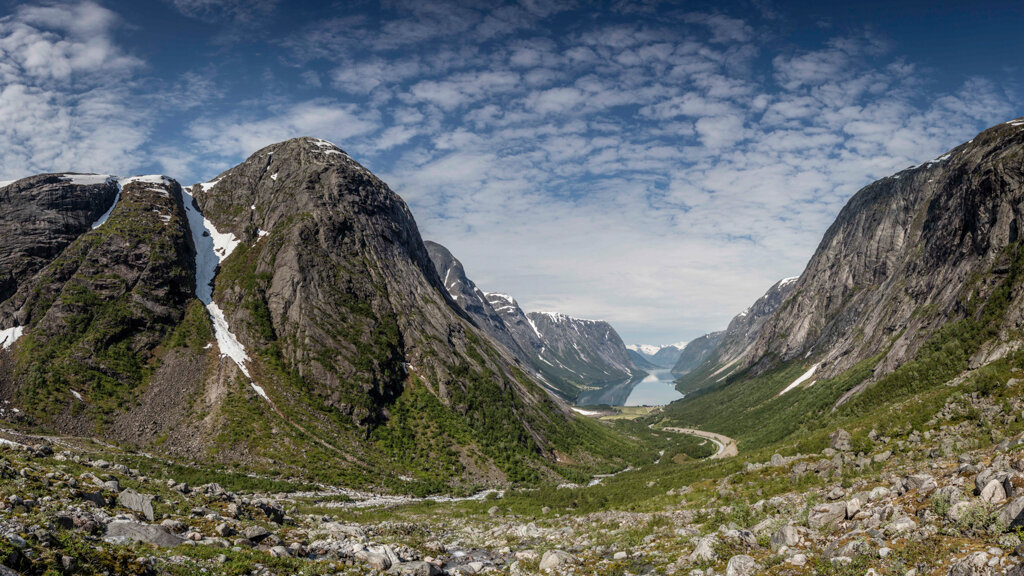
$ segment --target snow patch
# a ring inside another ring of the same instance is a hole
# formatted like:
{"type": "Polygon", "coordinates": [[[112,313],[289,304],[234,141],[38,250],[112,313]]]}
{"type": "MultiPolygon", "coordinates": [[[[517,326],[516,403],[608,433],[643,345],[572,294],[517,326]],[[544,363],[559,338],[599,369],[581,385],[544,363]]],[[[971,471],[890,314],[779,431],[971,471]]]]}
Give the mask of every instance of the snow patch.
{"type": "Polygon", "coordinates": [[[191,233],[196,250],[196,295],[206,307],[213,323],[214,333],[221,355],[229,357],[249,380],[254,389],[264,398],[269,400],[262,388],[251,381],[251,376],[247,366],[249,357],[244,347],[231,331],[227,320],[222,310],[213,300],[213,281],[219,264],[232,253],[239,243],[233,234],[224,234],[217,231],[214,225],[199,212],[191,194],[184,192],[185,207],[191,233]]]}
{"type": "Polygon", "coordinates": [[[0,345],[4,350],[8,349],[20,338],[24,331],[24,326],[18,326],[16,327],[0,330],[0,345]]]}
{"type": "Polygon", "coordinates": [[[792,277],[786,278],[780,281],[779,284],[780,287],[784,287],[795,282],[799,279],[799,276],[794,276],[796,277],[792,277]]]}
{"type": "Polygon", "coordinates": [[[795,380],[777,395],[780,396],[793,389],[811,378],[814,374],[819,366],[819,364],[815,364],[805,373],[795,380]]]}
{"type": "Polygon", "coordinates": [[[653,345],[645,344],[638,344],[634,345],[626,345],[627,349],[645,354],[649,356],[653,356],[663,348],[662,346],[653,345]]]}
{"type": "Polygon", "coordinates": [[[205,183],[201,183],[197,184],[205,192],[219,183],[222,178],[219,178],[205,183]]]}
{"type": "Polygon", "coordinates": [[[271,175],[271,179],[275,182],[278,178],[278,174],[280,173],[275,172],[275,173],[271,175]]]}
{"type": "Polygon", "coordinates": [[[88,174],[64,174],[60,179],[68,181],[73,185],[78,185],[82,186],[106,184],[112,180],[116,179],[116,177],[110,175],[88,174]]]}
{"type": "Polygon", "coordinates": [[[17,181],[18,180],[10,180],[8,181],[0,181],[0,188],[8,186],[13,183],[17,181]]]}
{"type": "Polygon", "coordinates": [[[269,398],[263,388],[254,382],[250,382],[252,387],[257,393],[259,395],[269,402],[269,398]]]}
{"type": "Polygon", "coordinates": [[[582,415],[587,416],[597,416],[601,415],[601,412],[584,410],[576,407],[571,407],[572,410],[582,415]]]}
{"type": "Polygon", "coordinates": [[[122,183],[117,180],[117,190],[114,201],[108,210],[103,214],[92,224],[91,228],[96,229],[103,225],[107,221],[120,199],[122,188],[122,183]]]}
{"type": "Polygon", "coordinates": [[[141,176],[135,176],[119,180],[122,187],[135,182],[160,185],[165,186],[170,184],[174,181],[170,177],[162,175],[145,175],[141,176]]]}
{"type": "Polygon", "coordinates": [[[237,338],[230,330],[227,320],[222,311],[216,303],[212,301],[206,305],[213,321],[215,336],[222,356],[228,356],[239,368],[246,377],[252,379],[246,364],[249,358],[244,347],[237,338]]]}
{"type": "Polygon", "coordinates": [[[534,331],[538,338],[543,338],[543,337],[537,326],[529,316],[525,316],[526,319],[530,326],[533,330],[534,331]]]}

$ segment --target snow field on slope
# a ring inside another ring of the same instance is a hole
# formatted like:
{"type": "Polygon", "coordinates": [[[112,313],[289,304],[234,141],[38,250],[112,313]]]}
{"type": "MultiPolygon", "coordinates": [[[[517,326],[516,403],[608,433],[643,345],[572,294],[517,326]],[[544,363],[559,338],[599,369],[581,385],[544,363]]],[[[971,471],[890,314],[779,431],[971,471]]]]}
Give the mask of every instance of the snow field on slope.
{"type": "Polygon", "coordinates": [[[222,310],[213,300],[213,281],[219,264],[230,255],[240,242],[232,233],[219,233],[214,225],[200,213],[190,192],[183,191],[183,198],[189,225],[196,251],[196,295],[207,309],[212,321],[215,336],[221,355],[229,357],[249,380],[252,387],[260,396],[269,401],[264,389],[253,382],[246,364],[250,359],[243,345],[231,331],[227,320],[222,310]]]}

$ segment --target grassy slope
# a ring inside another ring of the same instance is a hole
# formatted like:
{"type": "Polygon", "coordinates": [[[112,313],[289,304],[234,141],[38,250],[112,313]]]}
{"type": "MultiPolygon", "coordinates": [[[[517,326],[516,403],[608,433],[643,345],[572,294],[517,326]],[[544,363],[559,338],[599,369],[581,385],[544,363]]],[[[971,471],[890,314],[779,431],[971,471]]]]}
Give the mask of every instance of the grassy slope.
{"type": "MultiPolygon", "coordinates": [[[[754,377],[741,373],[665,409],[665,420],[674,424],[695,425],[736,437],[742,450],[821,437],[823,431],[878,418],[894,404],[911,402],[912,407],[898,419],[918,423],[930,415],[926,407],[945,395],[936,388],[967,371],[969,358],[985,343],[998,335],[1000,325],[1016,290],[1024,280],[1024,248],[1018,244],[1006,249],[1012,261],[1009,272],[992,290],[985,292],[980,278],[964,289],[961,299],[967,313],[965,318],[948,322],[924,344],[914,359],[869,385],[865,390],[837,408],[833,407],[842,394],[871,377],[873,367],[881,357],[869,358],[836,377],[817,381],[812,387],[795,389],[780,397],[778,393],[808,369],[814,359],[786,363],[771,371],[754,377]]],[[[981,371],[981,375],[991,372],[1005,376],[1006,365],[997,363],[981,371]]],[[[890,417],[880,423],[893,422],[890,417]]]]}

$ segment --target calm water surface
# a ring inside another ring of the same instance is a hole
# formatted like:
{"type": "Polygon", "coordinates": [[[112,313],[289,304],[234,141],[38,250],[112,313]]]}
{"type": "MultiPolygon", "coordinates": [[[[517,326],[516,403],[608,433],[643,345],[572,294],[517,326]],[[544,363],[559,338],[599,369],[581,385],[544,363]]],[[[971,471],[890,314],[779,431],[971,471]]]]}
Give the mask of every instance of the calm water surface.
{"type": "Polygon", "coordinates": [[[675,389],[674,378],[669,369],[656,369],[650,371],[649,375],[634,386],[625,403],[626,406],[658,406],[667,404],[684,396],[675,389]]]}

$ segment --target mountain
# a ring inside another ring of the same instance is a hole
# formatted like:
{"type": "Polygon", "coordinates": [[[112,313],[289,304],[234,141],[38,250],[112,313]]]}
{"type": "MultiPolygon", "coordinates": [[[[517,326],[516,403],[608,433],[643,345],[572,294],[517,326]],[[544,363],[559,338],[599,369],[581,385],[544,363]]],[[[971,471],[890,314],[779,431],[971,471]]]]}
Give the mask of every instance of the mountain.
{"type": "Polygon", "coordinates": [[[798,278],[786,278],[776,283],[752,305],[733,318],[712,349],[703,349],[707,353],[694,365],[690,365],[688,370],[674,369],[675,373],[681,376],[678,386],[683,393],[691,393],[704,387],[724,380],[742,367],[742,362],[759,336],[762,328],[767,321],[793,291],[798,278]]]}
{"type": "Polygon", "coordinates": [[[581,418],[542,389],[504,346],[497,345],[451,297],[438,275],[406,204],[383,183],[332,143],[301,137],[264,148],[239,165],[186,193],[173,179],[158,176],[121,179],[90,175],[42,175],[0,188],[0,204],[5,233],[1,275],[8,295],[0,303],[0,397],[8,402],[4,414],[23,426],[104,438],[184,458],[246,466],[250,470],[368,483],[412,484],[437,491],[449,482],[506,483],[559,475],[580,466],[616,469],[624,438],[581,418]]]}
{"type": "Polygon", "coordinates": [[[692,424],[714,426],[725,434],[756,426],[758,442],[773,442],[802,428],[811,429],[830,419],[864,414],[881,406],[892,406],[947,385],[955,386],[976,373],[1000,374],[1020,361],[1017,351],[1024,348],[1019,326],[1024,325],[1024,249],[1019,237],[1024,201],[1024,119],[993,127],[936,159],[877,181],[856,192],[829,228],[803,273],[791,286],[778,308],[764,319],[757,334],[728,377],[673,408],[675,418],[692,424]],[[734,415],[744,413],[742,424],[734,415]]]}
{"type": "Polygon", "coordinates": [[[672,369],[672,373],[676,375],[682,375],[687,374],[699,366],[714,351],[725,332],[721,331],[703,335],[691,341],[684,347],[672,369]]]}
{"type": "Polygon", "coordinates": [[[607,322],[577,319],[562,314],[535,312],[525,313],[511,295],[497,293],[484,293],[468,278],[461,262],[444,246],[427,240],[426,247],[438,274],[455,303],[485,332],[504,347],[550,389],[569,401],[576,400],[581,392],[596,390],[629,381],[641,375],[641,371],[634,365],[617,333],[607,322]]]}
{"type": "Polygon", "coordinates": [[[432,241],[425,241],[425,245],[432,262],[447,291],[457,306],[467,313],[480,328],[498,342],[506,347],[515,357],[528,364],[529,355],[521,347],[516,338],[506,325],[502,316],[495,311],[484,292],[479,289],[473,281],[468,278],[461,262],[445,247],[432,241]]]}
{"type": "Polygon", "coordinates": [[[641,352],[639,352],[628,346],[627,347],[627,351],[634,366],[642,370],[651,370],[660,368],[660,366],[655,365],[646,355],[641,352]]]}
{"type": "Polygon", "coordinates": [[[656,368],[672,368],[677,362],[686,344],[686,342],[661,346],[640,344],[641,345],[627,345],[627,349],[629,349],[633,358],[640,358],[646,363],[656,368]]]}
{"type": "Polygon", "coordinates": [[[1019,231],[1024,195],[1021,160],[1024,147],[1024,124],[1018,120],[991,128],[933,161],[903,171],[865,187],[848,202],[826,234],[794,288],[791,300],[765,323],[746,363],[760,370],[807,355],[819,365],[819,378],[836,375],[865,359],[880,356],[874,364],[876,375],[886,374],[914,357],[924,344],[948,322],[979,314],[993,298],[1012,298],[1012,304],[999,314],[996,331],[979,352],[978,362],[996,359],[1019,344],[1014,330],[1021,313],[1016,292],[1019,231]]]}

